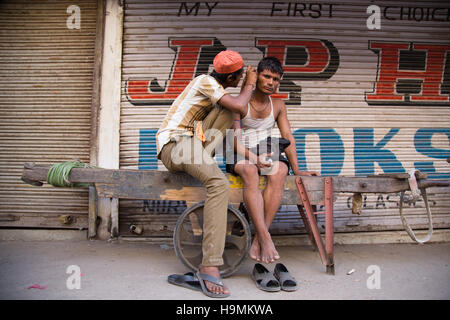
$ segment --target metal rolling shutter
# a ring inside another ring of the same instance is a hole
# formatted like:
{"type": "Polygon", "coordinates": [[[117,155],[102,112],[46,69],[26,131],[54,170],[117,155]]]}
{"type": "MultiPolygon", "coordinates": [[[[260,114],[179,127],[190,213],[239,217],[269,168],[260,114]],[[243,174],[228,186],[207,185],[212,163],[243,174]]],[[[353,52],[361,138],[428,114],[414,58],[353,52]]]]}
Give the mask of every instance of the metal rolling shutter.
{"type": "MultiPolygon", "coordinates": [[[[173,80],[175,76],[188,78],[197,73],[206,72],[214,54],[225,47],[240,52],[247,64],[256,65],[264,54],[276,54],[283,60],[286,70],[280,94],[284,95],[288,110],[288,115],[297,144],[299,162],[302,169],[321,171],[322,175],[366,175],[387,172],[405,172],[415,168],[428,173],[431,178],[450,178],[450,166],[445,159],[450,158],[450,113],[448,96],[450,92],[450,54],[448,49],[431,49],[430,45],[450,46],[450,10],[447,1],[424,1],[412,3],[408,1],[381,1],[376,3],[380,11],[381,29],[368,30],[367,22],[373,12],[366,13],[373,1],[281,2],[264,1],[188,2],[176,1],[164,2],[128,0],[125,5],[121,126],[121,168],[164,169],[155,159],[154,135],[167,111],[171,99],[164,93],[179,89],[173,80]],[[407,103],[376,96],[386,83],[407,103]],[[428,100],[412,101],[411,95],[420,95],[424,89],[436,88],[436,82],[440,91],[428,100]],[[441,75],[441,79],[424,80],[434,72],[441,75]],[[413,79],[413,72],[428,72],[413,79]],[[192,41],[203,41],[204,48],[192,41]],[[401,71],[408,75],[394,78],[401,71]],[[177,70],[183,63],[185,68],[177,70]]],[[[398,211],[399,194],[366,194],[362,216],[351,214],[351,194],[340,194],[335,205],[335,224],[337,232],[403,230],[398,211]]],[[[428,190],[435,228],[450,228],[450,189],[428,190]]],[[[149,203],[121,201],[120,213],[123,223],[121,233],[128,235],[127,223],[137,222],[146,224],[154,218],[149,203]]],[[[282,207],[272,227],[274,233],[302,233],[302,225],[294,208],[282,207]]],[[[413,228],[427,228],[424,203],[420,201],[407,207],[406,214],[413,228]]],[[[175,216],[168,214],[161,226],[150,227],[152,235],[170,235],[175,216]]]]}
{"type": "Polygon", "coordinates": [[[61,1],[42,0],[38,1],[13,0],[0,3],[0,141],[0,227],[62,228],[87,228],[88,194],[87,189],[59,189],[46,185],[42,187],[31,187],[20,180],[24,163],[50,164],[78,159],[89,164],[90,140],[90,122],[95,38],[96,32],[97,0],[61,1]],[[80,29],[69,29],[66,22],[74,11],[67,12],[68,6],[79,6],[81,20],[80,29]],[[63,215],[71,215],[71,223],[63,223],[63,215]]]}

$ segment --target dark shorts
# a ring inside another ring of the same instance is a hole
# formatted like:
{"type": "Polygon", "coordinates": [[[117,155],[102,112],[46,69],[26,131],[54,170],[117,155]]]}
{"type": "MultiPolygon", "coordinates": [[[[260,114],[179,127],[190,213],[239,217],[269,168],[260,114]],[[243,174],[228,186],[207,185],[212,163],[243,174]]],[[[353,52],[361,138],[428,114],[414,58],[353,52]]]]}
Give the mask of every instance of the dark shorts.
{"type": "MultiPolygon", "coordinates": [[[[242,160],[245,160],[245,157],[239,154],[235,153],[234,152],[234,157],[231,162],[228,158],[223,159],[226,161],[226,172],[233,174],[238,175],[234,170],[236,163],[242,160]]],[[[286,164],[288,168],[288,175],[290,170],[290,166],[289,161],[285,155],[284,152],[278,152],[278,157],[272,156],[273,161],[278,161],[282,162],[286,164]]],[[[263,143],[267,143],[267,141],[262,141],[255,147],[249,150],[259,156],[261,154],[268,153],[268,152],[267,148],[263,149],[260,150],[260,145],[263,143]]],[[[257,173],[261,174],[259,168],[257,173]]]]}

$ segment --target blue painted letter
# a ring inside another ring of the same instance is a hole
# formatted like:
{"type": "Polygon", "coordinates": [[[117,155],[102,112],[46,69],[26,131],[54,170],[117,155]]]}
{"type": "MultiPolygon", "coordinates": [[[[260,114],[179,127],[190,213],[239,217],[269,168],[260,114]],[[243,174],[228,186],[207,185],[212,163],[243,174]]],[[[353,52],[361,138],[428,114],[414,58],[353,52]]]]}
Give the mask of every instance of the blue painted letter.
{"type": "Polygon", "coordinates": [[[374,165],[376,161],[385,173],[394,173],[405,172],[405,170],[392,151],[384,148],[389,141],[401,130],[397,128],[392,128],[381,141],[374,145],[374,128],[354,128],[354,153],[355,175],[360,176],[375,174],[374,165]]]}
{"type": "Polygon", "coordinates": [[[139,152],[139,160],[138,162],[140,170],[158,170],[158,161],[156,155],[156,141],[155,136],[158,129],[140,129],[139,152]]]}
{"type": "Polygon", "coordinates": [[[293,132],[294,137],[296,141],[297,156],[300,170],[305,171],[307,170],[305,150],[306,149],[305,140],[306,136],[310,134],[314,134],[319,136],[320,142],[321,168],[321,175],[339,175],[343,166],[345,150],[341,137],[333,128],[306,128],[304,129],[298,129],[293,132]]]}
{"type": "MultiPolygon", "coordinates": [[[[422,128],[418,129],[414,137],[414,144],[416,151],[428,157],[436,159],[446,159],[450,158],[450,149],[444,149],[434,148],[432,145],[432,138],[433,134],[437,133],[441,133],[446,135],[450,144],[450,128],[422,128]]],[[[450,172],[444,173],[436,173],[436,170],[434,166],[434,162],[430,161],[423,162],[415,162],[414,164],[416,169],[428,173],[429,178],[437,178],[441,179],[443,178],[447,179],[450,178],[450,172]]]]}

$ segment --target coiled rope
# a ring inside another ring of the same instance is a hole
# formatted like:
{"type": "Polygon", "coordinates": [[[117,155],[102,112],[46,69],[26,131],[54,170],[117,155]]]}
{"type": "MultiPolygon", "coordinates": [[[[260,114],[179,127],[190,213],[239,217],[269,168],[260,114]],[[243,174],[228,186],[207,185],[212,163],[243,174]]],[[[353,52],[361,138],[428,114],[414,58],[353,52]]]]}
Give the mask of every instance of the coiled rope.
{"type": "Polygon", "coordinates": [[[67,162],[54,164],[49,170],[47,176],[47,183],[55,187],[88,187],[91,185],[88,183],[70,183],[69,178],[70,171],[74,168],[89,168],[93,167],[79,161],[69,161],[67,162]]]}

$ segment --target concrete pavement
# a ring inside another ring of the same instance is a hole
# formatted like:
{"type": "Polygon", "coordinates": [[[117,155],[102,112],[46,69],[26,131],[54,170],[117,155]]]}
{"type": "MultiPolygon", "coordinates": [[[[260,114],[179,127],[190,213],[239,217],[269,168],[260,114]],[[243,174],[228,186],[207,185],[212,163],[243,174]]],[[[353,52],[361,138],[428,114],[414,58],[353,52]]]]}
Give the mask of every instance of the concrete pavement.
{"type": "MultiPolygon", "coordinates": [[[[169,274],[188,272],[176,257],[171,246],[141,243],[94,241],[0,241],[0,299],[21,299],[30,300],[39,299],[88,300],[97,299],[142,300],[211,300],[201,293],[169,284],[166,279],[169,274]],[[78,270],[80,275],[78,283],[74,277],[78,270]],[[80,289],[76,288],[79,282],[80,289]]],[[[278,247],[281,259],[299,283],[300,289],[295,292],[266,293],[256,288],[250,276],[254,262],[248,258],[239,270],[225,281],[231,292],[230,300],[289,300],[342,299],[346,300],[435,299],[450,299],[450,242],[420,245],[414,244],[389,244],[335,245],[336,274],[332,276],[326,274],[317,252],[313,251],[310,246],[290,246],[278,247]]],[[[273,271],[274,264],[266,266],[273,271]]]]}

